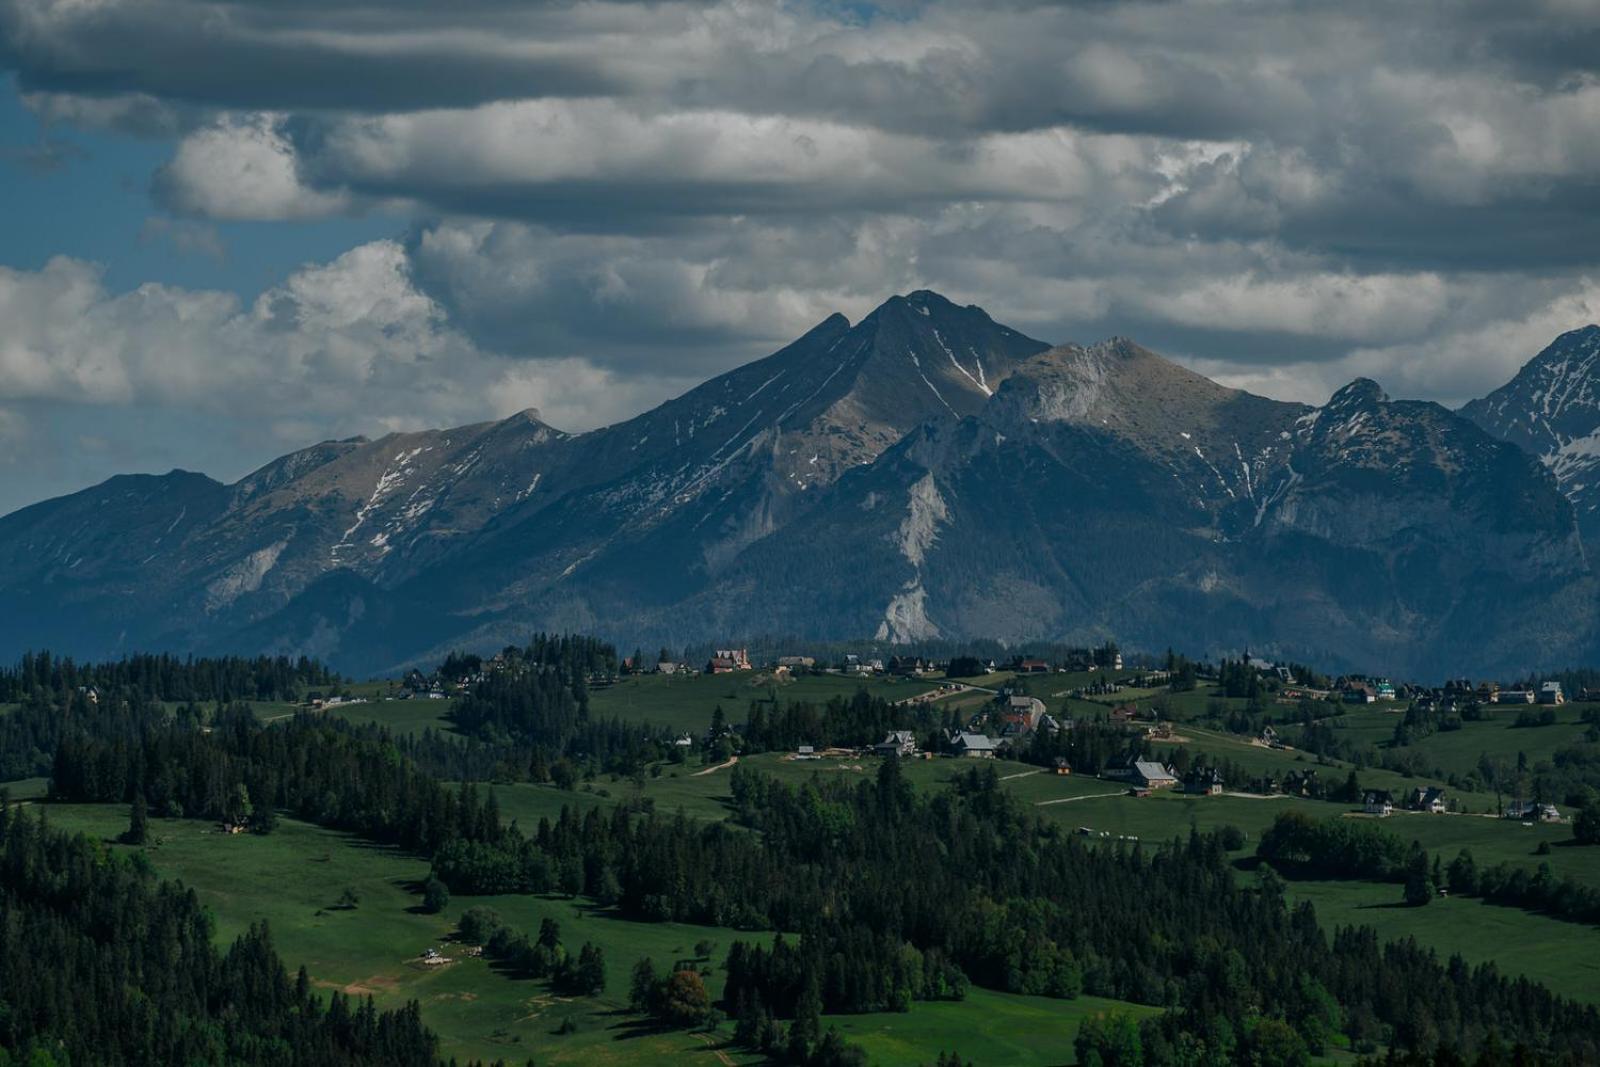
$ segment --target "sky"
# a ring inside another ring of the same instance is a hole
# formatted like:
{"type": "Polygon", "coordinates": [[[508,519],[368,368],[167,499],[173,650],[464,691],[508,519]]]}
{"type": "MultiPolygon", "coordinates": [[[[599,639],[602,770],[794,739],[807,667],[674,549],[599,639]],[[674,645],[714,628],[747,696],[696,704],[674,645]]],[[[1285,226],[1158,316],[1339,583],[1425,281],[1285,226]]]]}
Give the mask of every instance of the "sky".
{"type": "Polygon", "coordinates": [[[1457,404],[1498,386],[1561,332],[1600,320],[1600,4],[1590,0],[1159,0],[835,3],[470,0],[0,0],[0,514],[122,473],[193,469],[227,480],[316,440],[482,421],[534,406],[558,428],[578,431],[629,417],[717,373],[771,352],[836,310],[855,321],[891,295],[929,287],[1051,343],[1128,336],[1229,385],[1316,404],[1357,375],[1375,378],[1392,394],[1457,404]]]}

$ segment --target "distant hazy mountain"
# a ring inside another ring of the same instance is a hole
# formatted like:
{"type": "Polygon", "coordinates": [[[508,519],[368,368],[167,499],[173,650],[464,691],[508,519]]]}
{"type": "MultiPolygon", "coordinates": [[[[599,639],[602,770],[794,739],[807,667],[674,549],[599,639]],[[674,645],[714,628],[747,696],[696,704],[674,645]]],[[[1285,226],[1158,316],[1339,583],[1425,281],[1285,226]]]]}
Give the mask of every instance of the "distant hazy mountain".
{"type": "MultiPolygon", "coordinates": [[[[41,645],[97,656],[140,647],[314,652],[355,673],[394,669],[458,646],[496,647],[538,628],[577,628],[648,646],[764,634],[908,641],[931,636],[1119,640],[1129,647],[1272,651],[1395,673],[1519,670],[1592,658],[1599,600],[1569,504],[1533,442],[1501,443],[1470,421],[1434,404],[1389,401],[1372,382],[1353,382],[1318,410],[1226,389],[1124,339],[1051,348],[928,292],[893,298],[855,326],[834,315],[787,347],[618,426],[574,436],[545,426],[534,413],[452,430],[323,443],[279,460],[229,487],[192,473],[123,478],[0,518],[0,653],[41,645]]],[[[1534,402],[1511,396],[1492,409],[1509,424],[1534,402]]]]}

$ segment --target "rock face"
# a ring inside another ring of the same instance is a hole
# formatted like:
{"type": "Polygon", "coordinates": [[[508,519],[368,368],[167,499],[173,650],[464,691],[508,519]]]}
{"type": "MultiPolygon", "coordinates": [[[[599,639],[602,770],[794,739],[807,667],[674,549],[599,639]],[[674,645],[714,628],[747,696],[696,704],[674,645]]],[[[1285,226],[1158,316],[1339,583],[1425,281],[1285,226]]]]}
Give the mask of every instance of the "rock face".
{"type": "Polygon", "coordinates": [[[1509,442],[1542,459],[1572,503],[1585,536],[1592,544],[1600,533],[1600,326],[1591,325],[1562,335],[1530,361],[1508,384],[1465,406],[1460,412],[1496,437],[1509,442]]]}
{"type": "MultiPolygon", "coordinates": [[[[463,646],[496,647],[541,627],[582,629],[645,645],[771,634],[908,642],[937,637],[1050,638],[1217,652],[1256,648],[1326,664],[1409,674],[1527,670],[1582,661],[1594,652],[1596,589],[1558,469],[1437,405],[1388,400],[1373,382],[1355,381],[1317,409],[1228,390],[1124,339],[1051,348],[929,292],[893,298],[855,326],[834,315],[776,354],[733,371],[626,423],[574,437],[544,425],[533,412],[465,428],[324,443],[280,459],[229,487],[190,473],[124,478],[0,518],[0,655],[37,645],[97,657],[141,647],[317,653],[352,673],[387,671],[463,646]]],[[[1559,424],[1568,435],[1583,427],[1569,403],[1559,424]]],[[[1485,409],[1512,425],[1510,401],[1485,409]]]]}

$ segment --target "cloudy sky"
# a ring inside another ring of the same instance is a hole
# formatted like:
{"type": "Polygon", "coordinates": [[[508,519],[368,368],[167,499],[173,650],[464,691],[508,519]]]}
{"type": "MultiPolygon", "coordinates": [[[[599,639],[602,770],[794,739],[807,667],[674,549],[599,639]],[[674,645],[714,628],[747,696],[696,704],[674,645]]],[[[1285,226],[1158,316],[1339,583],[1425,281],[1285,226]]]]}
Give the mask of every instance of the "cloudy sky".
{"type": "Polygon", "coordinates": [[[1559,332],[1600,319],[1600,4],[1590,0],[1211,0],[857,4],[364,0],[0,0],[0,512],[122,472],[193,468],[230,480],[277,454],[319,439],[476,421],[536,405],[553,425],[578,430],[624,418],[715,373],[770,351],[836,309],[855,319],[893,293],[931,287],[1050,342],[1129,335],[1231,385],[1314,403],[1357,374],[1378,378],[1394,394],[1458,402],[1496,386],[1559,332]]]}

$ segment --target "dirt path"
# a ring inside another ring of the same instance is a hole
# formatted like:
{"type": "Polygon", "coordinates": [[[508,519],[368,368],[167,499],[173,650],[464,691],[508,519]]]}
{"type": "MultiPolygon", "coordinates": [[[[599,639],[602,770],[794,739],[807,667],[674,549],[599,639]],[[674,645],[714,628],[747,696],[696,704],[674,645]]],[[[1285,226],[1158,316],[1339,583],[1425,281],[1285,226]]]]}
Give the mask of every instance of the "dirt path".
{"type": "Polygon", "coordinates": [[[735,1067],[735,1062],[724,1050],[719,1047],[715,1038],[708,1034],[697,1034],[699,1038],[706,1043],[708,1048],[725,1067],[735,1067]]]}
{"type": "Polygon", "coordinates": [[[1036,802],[1034,806],[1046,806],[1090,799],[1121,796],[1125,794],[1125,789],[1114,792],[1059,798],[1036,802]]]}
{"type": "Polygon", "coordinates": [[[999,781],[1005,781],[1037,774],[1043,773],[1043,769],[1031,769],[1001,776],[999,781]]]}
{"type": "Polygon", "coordinates": [[[723,769],[731,767],[739,762],[739,756],[733,755],[724,763],[712,766],[692,773],[690,777],[706,776],[723,769]]]}

